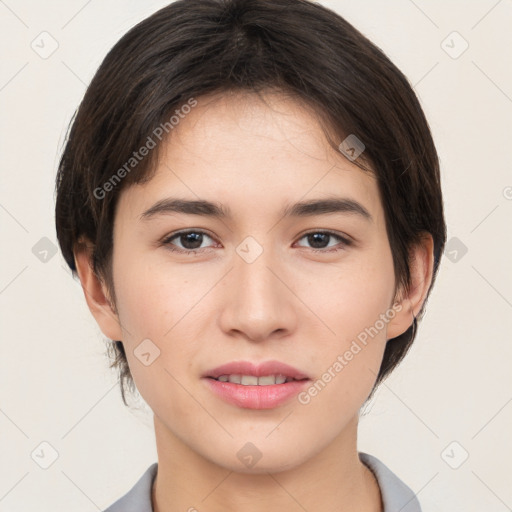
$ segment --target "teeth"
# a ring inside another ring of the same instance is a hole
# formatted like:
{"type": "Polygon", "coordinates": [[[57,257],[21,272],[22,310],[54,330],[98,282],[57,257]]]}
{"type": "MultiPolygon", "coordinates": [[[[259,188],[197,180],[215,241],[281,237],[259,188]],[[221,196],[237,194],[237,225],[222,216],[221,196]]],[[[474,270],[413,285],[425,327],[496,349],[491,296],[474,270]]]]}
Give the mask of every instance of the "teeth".
{"type": "Polygon", "coordinates": [[[258,385],[263,386],[268,385],[281,384],[295,380],[295,379],[281,375],[273,375],[258,377],[250,375],[245,375],[234,374],[230,375],[222,375],[217,378],[217,380],[223,382],[227,382],[244,385],[258,385]]]}
{"type": "Polygon", "coordinates": [[[243,375],[241,378],[240,384],[245,385],[258,385],[258,377],[253,376],[249,376],[243,375]]]}
{"type": "Polygon", "coordinates": [[[263,376],[258,378],[257,380],[258,385],[272,385],[276,384],[276,376],[271,375],[269,376],[263,376]]]}

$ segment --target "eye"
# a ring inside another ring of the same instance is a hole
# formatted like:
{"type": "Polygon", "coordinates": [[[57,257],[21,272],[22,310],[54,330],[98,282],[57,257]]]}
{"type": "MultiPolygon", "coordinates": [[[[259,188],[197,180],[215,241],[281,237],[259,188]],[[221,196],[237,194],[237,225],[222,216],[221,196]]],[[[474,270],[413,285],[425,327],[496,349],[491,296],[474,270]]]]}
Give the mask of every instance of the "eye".
{"type": "MultiPolygon", "coordinates": [[[[206,238],[212,240],[212,237],[202,230],[190,230],[174,233],[162,240],[162,244],[172,251],[184,254],[198,254],[200,249],[208,249],[212,247],[201,247],[206,238]]],[[[325,253],[337,252],[351,245],[352,241],[347,237],[342,236],[336,233],[328,231],[320,231],[316,230],[305,234],[299,240],[306,238],[308,242],[312,245],[312,252],[325,253]],[[336,239],[338,243],[329,245],[330,239],[336,239]],[[327,250],[326,247],[335,247],[327,250]]]]}
{"type": "Polygon", "coordinates": [[[189,230],[176,233],[169,236],[162,240],[162,245],[165,245],[169,250],[186,254],[193,254],[200,252],[196,249],[200,249],[205,237],[212,240],[214,239],[205,232],[201,230],[189,230]],[[176,248],[172,242],[176,239],[181,246],[181,247],[176,248]]]}
{"type": "Polygon", "coordinates": [[[352,241],[349,239],[333,232],[327,231],[312,231],[302,236],[300,239],[307,238],[308,243],[312,244],[313,248],[312,251],[325,253],[336,252],[342,250],[346,247],[351,245],[352,241]],[[325,247],[329,247],[328,240],[334,238],[340,243],[329,246],[334,248],[326,250],[325,247]],[[337,244],[340,247],[336,247],[337,244]]]}

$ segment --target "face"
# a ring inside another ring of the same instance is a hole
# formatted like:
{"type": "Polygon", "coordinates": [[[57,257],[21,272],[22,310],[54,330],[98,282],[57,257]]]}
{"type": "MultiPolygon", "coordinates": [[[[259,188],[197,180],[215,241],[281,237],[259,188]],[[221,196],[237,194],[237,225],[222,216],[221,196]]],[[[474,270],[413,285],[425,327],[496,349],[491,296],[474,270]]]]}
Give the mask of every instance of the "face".
{"type": "Polygon", "coordinates": [[[352,432],[360,409],[375,382],[394,317],[395,275],[376,179],[330,148],[316,119],[292,100],[268,93],[265,102],[253,94],[202,99],[178,124],[161,152],[158,170],[150,182],[123,190],[117,208],[114,229],[113,276],[118,316],[129,365],[138,390],[153,410],[161,435],[218,465],[235,471],[258,472],[288,469],[307,461],[352,432]],[[172,199],[212,202],[227,215],[210,215],[209,208],[184,212],[171,203],[172,199]],[[338,199],[337,209],[293,208],[293,204],[338,199]],[[258,387],[254,378],[281,374],[296,379],[282,384],[263,378],[258,387]],[[246,456],[262,457],[252,468],[246,456]],[[218,367],[243,361],[247,366],[218,367]],[[238,385],[235,375],[246,375],[238,385]]]}

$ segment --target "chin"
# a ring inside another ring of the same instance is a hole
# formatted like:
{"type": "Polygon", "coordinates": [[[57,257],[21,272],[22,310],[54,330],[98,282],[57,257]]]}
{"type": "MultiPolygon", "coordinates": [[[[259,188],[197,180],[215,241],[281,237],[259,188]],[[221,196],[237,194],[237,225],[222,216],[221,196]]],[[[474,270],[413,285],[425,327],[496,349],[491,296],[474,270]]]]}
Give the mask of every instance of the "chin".
{"type": "Polygon", "coordinates": [[[236,453],[235,457],[232,456],[232,452],[217,454],[213,457],[208,457],[210,461],[219,466],[236,473],[245,474],[258,474],[277,473],[295,468],[307,460],[308,454],[298,454],[294,448],[281,445],[278,452],[269,447],[259,450],[249,442],[244,444],[241,448],[233,449],[236,453]],[[289,456],[293,453],[293,457],[289,456]]]}

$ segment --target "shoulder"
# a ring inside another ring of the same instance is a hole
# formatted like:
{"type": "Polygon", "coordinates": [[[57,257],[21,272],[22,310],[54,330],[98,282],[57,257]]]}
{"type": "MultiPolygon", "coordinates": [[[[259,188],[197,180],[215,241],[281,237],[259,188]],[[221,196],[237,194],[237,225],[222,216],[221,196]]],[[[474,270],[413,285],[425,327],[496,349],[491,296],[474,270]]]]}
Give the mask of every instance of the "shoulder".
{"type": "Polygon", "coordinates": [[[359,459],[374,473],[380,488],[383,502],[384,512],[421,512],[421,506],[414,492],[394,473],[382,462],[377,457],[363,452],[359,452],[359,459]]]}
{"type": "Polygon", "coordinates": [[[151,498],[151,491],[153,482],[157,472],[158,463],[155,462],[150,466],[147,469],[131,489],[123,496],[102,512],[153,512],[151,498]]]}

